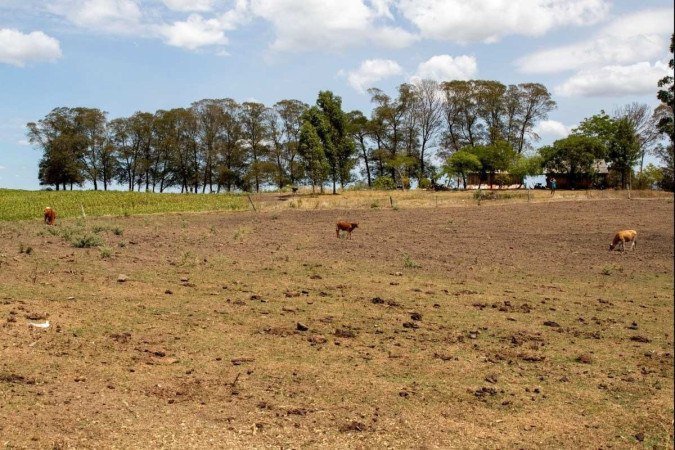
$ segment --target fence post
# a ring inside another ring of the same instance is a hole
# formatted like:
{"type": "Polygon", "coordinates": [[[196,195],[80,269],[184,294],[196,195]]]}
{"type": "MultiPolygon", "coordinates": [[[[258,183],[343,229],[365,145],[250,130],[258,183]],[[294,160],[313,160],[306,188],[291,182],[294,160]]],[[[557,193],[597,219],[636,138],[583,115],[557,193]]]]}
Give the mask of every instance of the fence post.
{"type": "Polygon", "coordinates": [[[250,194],[247,194],[247,196],[251,205],[253,208],[254,212],[257,212],[257,210],[251,198],[250,194]]]}

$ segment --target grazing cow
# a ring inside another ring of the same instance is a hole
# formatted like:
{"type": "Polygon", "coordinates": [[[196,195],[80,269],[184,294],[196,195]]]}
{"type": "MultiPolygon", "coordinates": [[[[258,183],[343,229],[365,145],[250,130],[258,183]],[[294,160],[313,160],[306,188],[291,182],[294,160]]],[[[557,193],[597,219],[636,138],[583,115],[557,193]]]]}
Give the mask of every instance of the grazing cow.
{"type": "Polygon", "coordinates": [[[621,230],[616,233],[614,238],[612,242],[609,246],[609,250],[611,251],[619,244],[622,252],[625,251],[625,243],[630,241],[631,245],[630,249],[633,250],[636,244],[637,232],[634,230],[621,230]]]}
{"type": "Polygon", "coordinates": [[[48,225],[54,225],[55,223],[56,216],[56,212],[53,208],[49,207],[45,207],[44,212],[44,222],[48,225]]]}
{"type": "Polygon", "coordinates": [[[338,221],[336,225],[336,235],[339,239],[340,230],[346,231],[349,233],[349,237],[351,240],[351,234],[353,230],[354,229],[358,227],[358,223],[343,221],[338,221]]]}

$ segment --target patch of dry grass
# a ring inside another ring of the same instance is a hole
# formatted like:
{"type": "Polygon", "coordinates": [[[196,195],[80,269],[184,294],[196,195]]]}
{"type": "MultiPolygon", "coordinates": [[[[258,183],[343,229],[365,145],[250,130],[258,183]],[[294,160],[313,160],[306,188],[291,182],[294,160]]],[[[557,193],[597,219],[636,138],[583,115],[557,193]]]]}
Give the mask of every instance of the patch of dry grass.
{"type": "Polygon", "coordinates": [[[215,213],[86,220],[87,229],[123,229],[124,233],[105,233],[106,246],[114,251],[104,259],[97,249],[76,248],[38,223],[0,224],[0,436],[5,447],[206,448],[290,447],[361,448],[585,448],[593,446],[672,448],[673,380],[673,206],[664,200],[507,203],[456,208],[370,208],[373,197],[363,196],[363,208],[263,210],[258,213],[215,213]],[[606,245],[616,227],[636,223],[642,239],[636,252],[606,252],[606,245]],[[335,238],[334,220],[349,215],[360,222],[351,240],[335,238]],[[51,321],[47,330],[28,326],[38,317],[51,321]],[[20,253],[18,241],[34,250],[20,253]],[[504,239],[505,230],[519,230],[504,239]]]}

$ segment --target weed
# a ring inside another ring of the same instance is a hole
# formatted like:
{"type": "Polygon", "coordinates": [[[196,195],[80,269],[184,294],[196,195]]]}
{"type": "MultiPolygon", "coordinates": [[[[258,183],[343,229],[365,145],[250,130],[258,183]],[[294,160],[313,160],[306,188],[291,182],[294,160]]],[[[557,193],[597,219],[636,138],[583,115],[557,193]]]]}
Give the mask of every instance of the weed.
{"type": "Polygon", "coordinates": [[[216,225],[211,225],[209,229],[212,235],[213,233],[213,235],[217,234],[217,230],[215,226],[216,225]]]}
{"type": "Polygon", "coordinates": [[[24,244],[22,242],[19,247],[19,253],[24,254],[30,255],[33,251],[33,248],[30,246],[24,246],[24,244]]]}
{"type": "Polygon", "coordinates": [[[278,215],[277,214],[273,214],[271,217],[271,220],[276,220],[278,219],[278,215]]]}
{"type": "Polygon", "coordinates": [[[122,236],[124,231],[123,228],[119,227],[113,227],[112,230],[113,234],[117,236],[122,236]]]}
{"type": "Polygon", "coordinates": [[[113,251],[110,247],[104,246],[103,246],[99,248],[100,252],[100,256],[104,259],[109,258],[112,256],[113,251]]]}
{"type": "Polygon", "coordinates": [[[394,205],[392,208],[392,210],[397,211],[401,210],[400,209],[398,205],[394,205]]]}
{"type": "Polygon", "coordinates": [[[371,204],[370,206],[372,209],[379,208],[380,204],[379,206],[379,202],[378,200],[374,200],[371,204]]]}
{"type": "Polygon", "coordinates": [[[421,268],[421,265],[419,264],[415,261],[411,259],[410,255],[406,254],[408,253],[403,253],[403,263],[405,268],[421,268]]]}
{"type": "Polygon", "coordinates": [[[126,243],[125,241],[122,241],[118,243],[118,246],[121,248],[125,248],[127,244],[126,243]]]}
{"type": "Polygon", "coordinates": [[[102,246],[104,243],[102,239],[98,235],[94,234],[85,234],[80,236],[76,236],[71,239],[71,246],[78,248],[89,248],[102,246]]]}
{"type": "Polygon", "coordinates": [[[92,232],[96,234],[98,234],[102,232],[105,232],[109,230],[109,227],[100,225],[97,225],[92,227],[92,232]]]}
{"type": "Polygon", "coordinates": [[[251,229],[247,227],[243,226],[239,226],[236,231],[233,237],[234,240],[237,241],[242,242],[245,236],[251,232],[251,229]]]}

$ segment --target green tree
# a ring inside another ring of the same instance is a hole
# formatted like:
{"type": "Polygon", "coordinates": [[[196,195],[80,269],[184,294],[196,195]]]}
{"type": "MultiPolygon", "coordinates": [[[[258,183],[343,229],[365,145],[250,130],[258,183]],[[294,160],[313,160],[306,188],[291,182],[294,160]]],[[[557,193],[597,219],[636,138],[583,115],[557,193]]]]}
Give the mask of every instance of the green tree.
{"type": "Polygon", "coordinates": [[[445,173],[450,177],[457,175],[461,176],[463,184],[463,188],[466,189],[467,185],[467,178],[468,174],[480,171],[482,165],[480,160],[477,155],[467,150],[460,150],[454,153],[447,159],[443,168],[445,173]]]}
{"type": "Polygon", "coordinates": [[[617,171],[621,177],[621,186],[624,190],[628,185],[633,166],[637,163],[640,157],[640,146],[638,138],[633,125],[629,119],[625,118],[616,121],[616,130],[609,143],[608,148],[608,159],[611,163],[612,169],[617,171]]]}
{"type": "Polygon", "coordinates": [[[542,164],[542,159],[540,155],[534,155],[530,156],[518,155],[518,156],[513,164],[509,169],[509,173],[520,180],[520,185],[524,184],[526,177],[540,175],[543,173],[542,164]]]}
{"type": "Polygon", "coordinates": [[[37,122],[27,123],[29,143],[42,149],[43,155],[39,163],[38,176],[41,185],[54,185],[57,191],[61,186],[65,191],[67,184],[72,188],[74,184],[80,185],[85,181],[82,173],[82,156],[85,146],[85,141],[78,129],[75,118],[76,112],[72,108],[61,107],[54,109],[42,119],[37,122]]]}
{"type": "Polygon", "coordinates": [[[112,155],[110,148],[107,144],[107,124],[106,113],[96,108],[88,108],[78,107],[73,110],[75,114],[74,118],[76,126],[77,132],[81,137],[84,143],[83,150],[81,154],[82,170],[85,178],[93,184],[94,190],[98,190],[98,181],[103,181],[104,190],[107,190],[107,186],[113,174],[112,165],[112,155]]]}
{"type": "Polygon", "coordinates": [[[361,111],[354,110],[348,114],[349,120],[349,131],[356,146],[360,152],[360,158],[362,158],[368,187],[372,187],[372,177],[371,173],[372,157],[372,151],[368,143],[371,135],[370,132],[369,120],[364,115],[361,111]]]}
{"type": "Polygon", "coordinates": [[[552,172],[568,174],[571,187],[577,187],[579,179],[584,175],[593,175],[595,162],[598,159],[603,159],[606,151],[604,144],[596,137],[572,134],[566,138],[555,141],[552,145],[543,147],[539,151],[542,161],[542,165],[544,169],[552,172]]]}
{"type": "Polygon", "coordinates": [[[267,159],[269,155],[269,148],[266,144],[270,136],[270,131],[268,126],[269,122],[267,118],[270,113],[268,108],[263,104],[255,102],[246,102],[242,104],[241,118],[243,137],[246,143],[247,156],[247,173],[246,178],[252,181],[256,191],[259,192],[261,184],[265,182],[270,172],[270,167],[267,159]]]}
{"type": "Polygon", "coordinates": [[[321,139],[319,133],[311,121],[307,120],[303,124],[301,128],[299,142],[299,152],[305,165],[305,172],[311,183],[313,193],[318,185],[323,193],[323,186],[326,180],[331,167],[326,157],[324,150],[324,144],[321,139]]]}
{"type": "MultiPolygon", "coordinates": [[[[661,103],[654,112],[654,116],[659,132],[667,138],[668,142],[661,143],[656,147],[655,154],[660,158],[664,165],[662,166],[663,176],[660,185],[663,189],[670,190],[675,190],[675,128],[674,113],[675,108],[674,77],[669,75],[659,80],[658,87],[663,88],[658,91],[657,96],[661,103]]],[[[672,72],[675,66],[673,56],[675,49],[675,33],[671,37],[669,66],[672,72]]]]}

